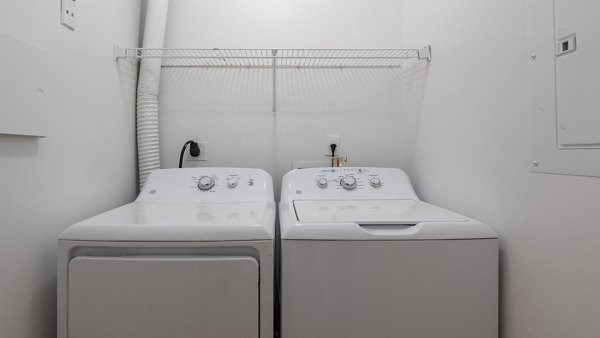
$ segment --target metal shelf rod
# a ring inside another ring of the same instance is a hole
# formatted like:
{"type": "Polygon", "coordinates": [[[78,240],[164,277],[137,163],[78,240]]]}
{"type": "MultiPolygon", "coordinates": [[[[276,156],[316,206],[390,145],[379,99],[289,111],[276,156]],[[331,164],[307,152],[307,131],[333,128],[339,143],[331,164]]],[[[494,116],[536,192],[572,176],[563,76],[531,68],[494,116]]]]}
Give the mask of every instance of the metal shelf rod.
{"type": "Polygon", "coordinates": [[[277,53],[278,53],[277,49],[273,49],[272,52],[272,56],[273,58],[272,63],[273,73],[272,71],[273,86],[272,91],[273,89],[273,96],[272,98],[273,104],[272,108],[273,116],[275,116],[277,111],[276,89],[277,64],[277,53]]]}

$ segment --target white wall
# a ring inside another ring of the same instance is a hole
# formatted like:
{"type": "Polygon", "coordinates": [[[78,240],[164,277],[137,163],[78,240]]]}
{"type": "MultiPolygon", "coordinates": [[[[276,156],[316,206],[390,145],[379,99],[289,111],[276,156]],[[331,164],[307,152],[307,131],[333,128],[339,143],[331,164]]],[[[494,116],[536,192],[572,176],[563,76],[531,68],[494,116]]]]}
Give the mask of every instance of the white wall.
{"type": "MultiPolygon", "coordinates": [[[[138,39],[139,1],[104,0],[100,1],[78,1],[78,23],[74,33],[59,24],[60,1],[26,0],[0,2],[0,31],[46,50],[50,58],[50,85],[47,90],[48,102],[45,113],[48,117],[48,137],[44,139],[0,135],[0,338],[39,338],[55,336],[56,310],[56,238],[61,231],[72,223],[132,200],[136,192],[136,172],[134,118],[135,85],[137,68],[131,63],[123,62],[115,63],[112,59],[112,47],[115,42],[125,46],[136,46],[138,39]]],[[[0,99],[17,93],[1,92],[0,99]]]]}
{"type": "Polygon", "coordinates": [[[532,159],[529,152],[530,132],[527,91],[526,2],[522,0],[492,1],[404,0],[404,42],[408,46],[432,43],[433,59],[429,68],[423,93],[416,93],[411,118],[417,130],[410,171],[419,194],[426,200],[458,211],[490,224],[501,235],[502,337],[527,338],[597,337],[600,330],[600,292],[600,266],[598,262],[598,239],[600,235],[600,178],[537,174],[528,172],[532,159]]]}
{"type": "MultiPolygon", "coordinates": [[[[208,161],[185,165],[216,166],[245,166],[262,168],[272,173],[277,188],[283,174],[290,170],[292,160],[326,160],[327,146],[326,134],[341,135],[340,152],[349,156],[353,165],[400,166],[402,113],[404,76],[402,70],[286,70],[278,72],[278,113],[271,112],[271,71],[258,69],[163,68],[160,93],[161,123],[161,154],[163,167],[176,167],[182,144],[189,138],[208,142],[208,161]]],[[[393,0],[320,1],[316,0],[277,1],[273,0],[245,1],[229,0],[215,1],[180,0],[171,2],[165,45],[172,48],[398,48],[402,45],[401,2],[393,0]]]]}

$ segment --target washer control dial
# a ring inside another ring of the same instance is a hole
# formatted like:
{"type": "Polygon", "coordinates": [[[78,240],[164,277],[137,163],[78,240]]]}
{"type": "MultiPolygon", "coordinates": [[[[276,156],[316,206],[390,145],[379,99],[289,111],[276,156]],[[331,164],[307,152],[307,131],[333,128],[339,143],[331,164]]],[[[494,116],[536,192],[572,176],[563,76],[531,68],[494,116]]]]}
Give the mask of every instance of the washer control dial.
{"type": "Polygon", "coordinates": [[[357,182],[355,178],[351,176],[346,176],[340,180],[340,184],[344,189],[348,190],[352,190],[356,189],[357,185],[357,182]]]}
{"type": "Polygon", "coordinates": [[[209,176],[203,176],[199,178],[198,183],[197,185],[200,190],[210,190],[215,184],[215,182],[213,178],[209,176]]]}
{"type": "Polygon", "coordinates": [[[318,178],[316,182],[319,187],[322,188],[326,188],[328,184],[328,182],[326,178],[322,177],[320,178],[318,178]]]}
{"type": "Polygon", "coordinates": [[[230,177],[228,178],[227,179],[227,185],[229,188],[233,188],[237,187],[238,183],[238,179],[234,177],[230,177]]]}
{"type": "Polygon", "coordinates": [[[380,179],[377,177],[372,177],[369,181],[371,186],[377,188],[381,187],[381,179],[380,179]]]}

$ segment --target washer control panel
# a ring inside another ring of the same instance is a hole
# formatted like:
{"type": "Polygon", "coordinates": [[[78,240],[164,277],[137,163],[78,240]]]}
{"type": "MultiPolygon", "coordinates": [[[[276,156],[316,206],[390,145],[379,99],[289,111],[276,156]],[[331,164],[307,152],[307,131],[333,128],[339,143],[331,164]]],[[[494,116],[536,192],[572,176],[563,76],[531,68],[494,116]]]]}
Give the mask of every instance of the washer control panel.
{"type": "Polygon", "coordinates": [[[387,168],[355,167],[341,167],[337,168],[313,168],[293,170],[284,176],[281,198],[290,200],[307,199],[346,199],[373,198],[378,199],[395,198],[417,199],[408,177],[401,169],[387,168]]]}
{"type": "Polygon", "coordinates": [[[322,170],[315,175],[315,182],[318,187],[324,189],[329,187],[337,189],[353,190],[358,189],[363,189],[367,186],[374,188],[379,188],[383,186],[383,180],[380,178],[378,173],[366,168],[330,168],[332,169],[322,170]]]}
{"type": "Polygon", "coordinates": [[[271,176],[263,170],[257,169],[235,168],[186,168],[182,169],[160,169],[152,172],[137,200],[159,200],[163,199],[176,200],[186,200],[214,202],[228,201],[260,201],[273,199],[273,189],[271,176]]]}

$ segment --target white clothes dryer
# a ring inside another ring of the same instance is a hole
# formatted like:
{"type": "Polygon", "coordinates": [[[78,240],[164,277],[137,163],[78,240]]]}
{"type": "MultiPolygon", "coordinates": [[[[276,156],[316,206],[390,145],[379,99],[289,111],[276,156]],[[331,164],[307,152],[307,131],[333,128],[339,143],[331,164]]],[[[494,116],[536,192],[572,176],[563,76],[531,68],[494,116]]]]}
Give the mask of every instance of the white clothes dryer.
{"type": "Polygon", "coordinates": [[[467,338],[497,338],[498,332],[498,235],[489,227],[468,217],[419,201],[406,174],[399,169],[379,168],[314,168],[290,171],[283,179],[280,208],[281,256],[281,338],[326,338],[467,338]]]}
{"type": "Polygon", "coordinates": [[[156,169],[149,177],[142,191],[134,202],[72,225],[59,236],[58,248],[58,338],[69,338],[262,337],[273,337],[274,224],[276,213],[271,175],[259,169],[225,168],[156,169]]]}

